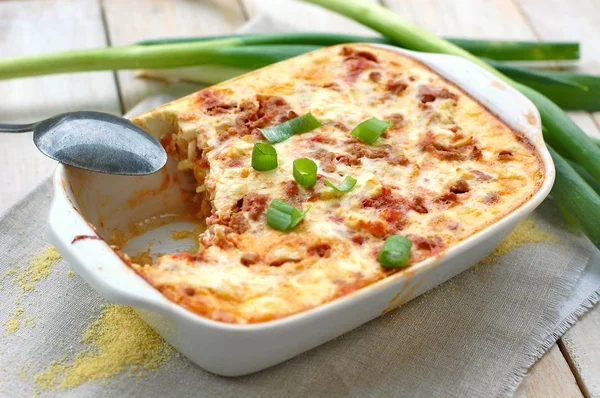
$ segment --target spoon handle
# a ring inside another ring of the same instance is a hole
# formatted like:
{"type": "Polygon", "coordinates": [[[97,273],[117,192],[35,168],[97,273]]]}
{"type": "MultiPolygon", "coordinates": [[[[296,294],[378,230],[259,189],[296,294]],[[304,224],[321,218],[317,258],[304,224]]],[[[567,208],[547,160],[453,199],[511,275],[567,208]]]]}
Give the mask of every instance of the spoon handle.
{"type": "Polygon", "coordinates": [[[20,133],[29,132],[33,131],[33,130],[37,123],[25,124],[4,124],[0,123],[0,133],[20,133]]]}

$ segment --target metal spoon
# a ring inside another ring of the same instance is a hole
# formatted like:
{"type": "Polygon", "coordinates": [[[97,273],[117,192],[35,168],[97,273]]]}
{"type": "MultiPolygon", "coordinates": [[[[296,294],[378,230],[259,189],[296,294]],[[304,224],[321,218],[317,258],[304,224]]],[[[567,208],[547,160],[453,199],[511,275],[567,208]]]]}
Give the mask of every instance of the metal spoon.
{"type": "Polygon", "coordinates": [[[39,122],[30,124],[0,124],[0,133],[11,133],[34,132],[33,139],[35,144],[42,153],[60,162],[73,166],[102,173],[128,175],[140,175],[151,174],[162,168],[167,160],[166,152],[158,141],[147,133],[143,129],[126,119],[105,113],[89,111],[78,111],[61,114],[39,122]]]}

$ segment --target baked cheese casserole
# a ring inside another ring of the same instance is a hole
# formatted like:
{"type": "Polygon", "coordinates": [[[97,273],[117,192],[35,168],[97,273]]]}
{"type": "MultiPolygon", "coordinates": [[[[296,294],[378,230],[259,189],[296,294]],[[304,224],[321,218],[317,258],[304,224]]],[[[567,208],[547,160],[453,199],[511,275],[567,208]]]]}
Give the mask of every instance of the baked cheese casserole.
{"type": "Polygon", "coordinates": [[[178,161],[178,170],[193,182],[193,192],[186,197],[199,219],[206,219],[207,230],[200,234],[198,252],[163,255],[153,264],[131,264],[133,269],[172,301],[200,315],[218,321],[243,324],[268,321],[304,311],[341,297],[405,268],[385,266],[380,255],[389,237],[400,236],[410,243],[406,267],[439,254],[518,208],[538,190],[544,178],[541,162],[532,145],[474,99],[418,61],[388,49],[362,44],[328,47],[235,78],[163,106],[133,120],[141,126],[162,125],[165,132],[161,140],[169,155],[178,161]],[[268,144],[265,131],[310,114],[321,126],[292,135],[255,154],[258,142],[268,144]],[[305,186],[299,184],[294,171],[294,161],[303,157],[317,164],[316,183],[305,186]],[[276,227],[266,214],[282,203],[295,210],[295,222],[276,227]],[[358,132],[360,123],[373,118],[379,121],[379,131],[372,143],[358,132]],[[277,153],[273,170],[263,171],[252,162],[277,153]],[[347,176],[355,179],[355,186],[337,189],[347,176]]]}

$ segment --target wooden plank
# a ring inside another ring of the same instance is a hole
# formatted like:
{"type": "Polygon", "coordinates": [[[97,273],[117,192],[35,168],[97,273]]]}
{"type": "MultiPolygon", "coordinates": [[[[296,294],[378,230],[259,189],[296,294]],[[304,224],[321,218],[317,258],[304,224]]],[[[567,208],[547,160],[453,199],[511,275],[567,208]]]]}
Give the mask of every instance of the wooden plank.
{"type": "MultiPolygon", "coordinates": [[[[448,36],[495,39],[520,39],[535,40],[536,36],[518,8],[510,2],[502,0],[488,0],[484,2],[477,0],[457,0],[452,2],[440,0],[385,0],[384,5],[441,36],[448,36]]],[[[517,396],[537,397],[554,396],[573,396],[574,391],[579,392],[575,379],[559,349],[555,344],[551,350],[538,361],[529,371],[526,380],[517,391],[517,396]]]]}
{"type": "MultiPolygon", "coordinates": [[[[177,0],[173,1],[153,0],[104,0],[103,4],[110,41],[111,45],[116,46],[129,44],[146,39],[170,37],[213,35],[232,33],[244,22],[244,16],[237,0],[205,1],[197,1],[177,0]]],[[[119,71],[118,76],[124,111],[129,110],[144,98],[152,94],[163,90],[167,87],[166,83],[134,79],[134,71],[119,71]]]]}
{"type": "Polygon", "coordinates": [[[370,29],[345,17],[333,13],[314,5],[286,0],[241,0],[247,15],[250,18],[263,14],[271,17],[284,27],[284,30],[295,31],[300,31],[309,29],[313,31],[357,34],[372,35],[377,35],[377,33],[370,29]]]}
{"type": "MultiPolygon", "coordinates": [[[[577,69],[583,72],[595,74],[600,74],[600,42],[598,38],[600,34],[600,10],[597,0],[579,0],[575,2],[566,2],[559,0],[517,0],[515,2],[532,25],[539,37],[544,40],[572,40],[581,42],[582,59],[578,63],[577,69]],[[556,15],[560,16],[560,27],[558,30],[556,15]]],[[[600,396],[600,342],[597,337],[600,329],[600,307],[597,306],[576,323],[562,338],[562,342],[572,369],[580,382],[580,386],[587,396],[595,397],[600,396]]],[[[600,111],[593,114],[594,122],[590,115],[583,112],[569,113],[579,125],[590,135],[600,137],[600,111]]]]}
{"type": "Polygon", "coordinates": [[[600,310],[597,308],[589,312],[579,319],[563,337],[562,342],[569,363],[579,379],[581,388],[588,397],[600,397],[600,340],[598,337],[598,331],[600,331],[600,310]]]}
{"type": "Polygon", "coordinates": [[[514,5],[508,1],[502,0],[488,0],[484,1],[470,0],[384,0],[383,3],[391,9],[414,22],[430,30],[438,35],[446,37],[451,36],[469,38],[500,39],[536,39],[533,33],[514,5]]]}
{"type": "Polygon", "coordinates": [[[584,397],[576,384],[575,378],[571,372],[568,365],[559,349],[557,345],[554,345],[545,356],[546,359],[541,361],[533,367],[523,381],[515,394],[515,398],[532,398],[563,397],[584,397]]]}
{"type": "MultiPolygon", "coordinates": [[[[97,0],[34,1],[0,1],[0,55],[13,56],[81,48],[101,47],[105,45],[105,37],[99,7],[97,0]]],[[[119,113],[118,98],[113,76],[110,72],[97,72],[0,81],[0,120],[4,122],[27,122],[40,120],[61,112],[80,109],[90,109],[115,113],[119,113]]],[[[56,163],[39,152],[32,142],[32,134],[0,134],[0,213],[53,172],[56,163]]]]}
{"type": "MultiPolygon", "coordinates": [[[[543,40],[567,41],[568,40],[581,42],[581,60],[577,62],[575,69],[584,73],[600,74],[600,41],[596,39],[600,33],[600,10],[598,2],[594,0],[579,0],[570,2],[561,0],[514,0],[524,15],[530,22],[538,37],[543,40]],[[560,15],[560,28],[556,29],[557,15],[560,15]]],[[[569,113],[587,133],[600,138],[600,112],[596,112],[593,116],[595,125],[591,123],[591,117],[582,112],[569,113]]]]}

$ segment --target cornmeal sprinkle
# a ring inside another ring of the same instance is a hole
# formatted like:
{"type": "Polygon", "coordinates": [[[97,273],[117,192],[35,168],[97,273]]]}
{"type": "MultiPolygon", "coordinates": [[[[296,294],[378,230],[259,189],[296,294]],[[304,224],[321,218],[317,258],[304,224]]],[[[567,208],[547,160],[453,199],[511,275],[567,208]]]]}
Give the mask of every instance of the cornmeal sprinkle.
{"type": "MultiPolygon", "coordinates": [[[[5,273],[6,276],[15,275],[16,282],[18,283],[22,290],[16,300],[15,305],[15,309],[10,319],[4,325],[7,333],[15,333],[20,327],[22,323],[22,316],[24,311],[20,306],[21,297],[25,294],[34,289],[37,282],[42,279],[48,277],[51,271],[52,267],[61,257],[56,248],[52,246],[48,246],[39,253],[21,270],[14,268],[9,269],[5,273]]],[[[24,320],[28,326],[32,326],[34,322],[33,318],[29,317],[24,320]]]]}
{"type": "Polygon", "coordinates": [[[554,242],[556,241],[556,237],[540,229],[536,224],[533,219],[528,218],[520,222],[505,238],[501,240],[497,247],[485,258],[480,262],[485,264],[491,262],[494,258],[502,256],[508,253],[517,247],[529,244],[549,241],[554,242]]]}
{"type": "Polygon", "coordinates": [[[82,343],[89,344],[89,348],[77,354],[73,361],[55,361],[45,370],[33,377],[38,387],[48,389],[63,389],[75,387],[94,380],[106,379],[118,374],[127,369],[132,371],[156,369],[174,354],[174,349],[169,345],[157,334],[129,307],[117,305],[106,305],[99,317],[87,328],[82,337],[82,343]]]}
{"type": "Polygon", "coordinates": [[[34,289],[35,283],[49,275],[52,267],[61,257],[55,247],[50,246],[46,248],[33,258],[29,265],[21,272],[17,273],[17,280],[24,292],[34,289]]]}
{"type": "Polygon", "coordinates": [[[5,325],[5,329],[7,333],[13,333],[17,331],[20,327],[21,325],[21,318],[24,312],[25,311],[21,308],[16,308],[11,317],[6,323],[5,325]]]}

